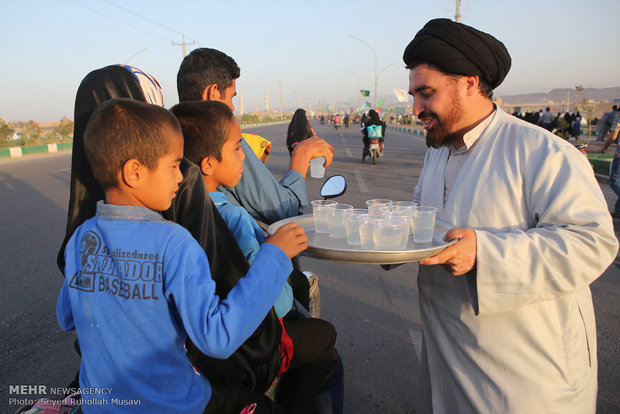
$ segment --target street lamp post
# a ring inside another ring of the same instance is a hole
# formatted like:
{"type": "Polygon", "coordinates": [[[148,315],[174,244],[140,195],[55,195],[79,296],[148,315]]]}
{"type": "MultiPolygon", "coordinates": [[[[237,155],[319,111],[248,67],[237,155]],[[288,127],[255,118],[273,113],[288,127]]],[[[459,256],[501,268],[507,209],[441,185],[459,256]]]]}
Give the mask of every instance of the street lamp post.
{"type": "Polygon", "coordinates": [[[351,38],[360,42],[366,46],[373,52],[374,58],[374,105],[376,108],[377,102],[377,56],[375,50],[369,44],[362,40],[350,34],[348,36],[351,38]]]}

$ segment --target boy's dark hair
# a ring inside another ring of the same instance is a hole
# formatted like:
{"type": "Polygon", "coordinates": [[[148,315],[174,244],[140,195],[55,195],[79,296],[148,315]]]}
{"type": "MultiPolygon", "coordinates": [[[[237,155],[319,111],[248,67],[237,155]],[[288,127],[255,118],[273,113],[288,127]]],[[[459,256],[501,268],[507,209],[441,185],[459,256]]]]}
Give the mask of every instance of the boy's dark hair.
{"type": "Polygon", "coordinates": [[[112,188],[118,186],[118,173],[129,159],[136,159],[146,166],[151,171],[157,169],[158,161],[169,151],[169,144],[167,132],[172,128],[180,131],[180,127],[175,117],[167,110],[162,107],[138,101],[123,98],[107,100],[97,108],[90,117],[84,133],[84,143],[86,156],[96,179],[104,189],[112,188]]]}
{"type": "Polygon", "coordinates": [[[179,102],[192,101],[198,101],[202,100],[202,95],[206,87],[211,84],[216,84],[221,93],[232,85],[232,81],[240,77],[240,68],[232,58],[224,53],[215,49],[207,48],[199,48],[194,50],[183,59],[177,75],[177,89],[179,97],[179,102]]]}
{"type": "Polygon", "coordinates": [[[230,108],[224,103],[217,101],[190,101],[180,103],[169,109],[177,118],[180,124],[184,140],[184,156],[193,163],[199,165],[206,156],[214,156],[218,161],[222,161],[222,147],[228,138],[234,116],[230,108]]]}

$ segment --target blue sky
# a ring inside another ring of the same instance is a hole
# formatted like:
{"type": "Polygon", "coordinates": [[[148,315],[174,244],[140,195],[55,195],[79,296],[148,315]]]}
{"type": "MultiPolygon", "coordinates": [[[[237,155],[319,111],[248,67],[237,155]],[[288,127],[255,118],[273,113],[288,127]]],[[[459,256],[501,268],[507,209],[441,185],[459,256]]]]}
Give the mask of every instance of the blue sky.
{"type": "MultiPolygon", "coordinates": [[[[271,108],[279,108],[280,81],[284,109],[311,103],[315,109],[319,102],[358,101],[357,89],[372,89],[374,82],[374,58],[371,50],[348,35],[353,35],[369,44],[376,51],[379,70],[386,68],[379,77],[378,95],[393,95],[392,88],[407,89],[408,76],[401,59],[404,48],[422,26],[430,19],[440,17],[454,18],[456,0],[308,1],[244,0],[0,0],[0,116],[11,121],[33,119],[37,121],[55,120],[65,116],[72,119],[75,93],[82,78],[90,71],[113,63],[129,63],[154,75],[162,85],[167,108],[177,103],[176,74],[182,58],[181,46],[172,46],[186,36],[188,52],[197,47],[214,47],[232,56],[243,70],[236,89],[243,97],[245,113],[263,107],[267,87],[271,108]]],[[[546,92],[557,87],[603,87],[620,86],[620,56],[618,49],[620,1],[616,0],[461,0],[461,22],[492,34],[505,43],[513,59],[513,66],[505,81],[496,91],[497,96],[533,92],[546,92]]]]}

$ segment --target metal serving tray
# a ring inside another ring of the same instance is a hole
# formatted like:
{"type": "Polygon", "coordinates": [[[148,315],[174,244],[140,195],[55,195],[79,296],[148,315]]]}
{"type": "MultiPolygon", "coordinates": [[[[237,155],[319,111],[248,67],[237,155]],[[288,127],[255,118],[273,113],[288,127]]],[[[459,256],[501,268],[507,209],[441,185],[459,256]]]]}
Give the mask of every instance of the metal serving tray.
{"type": "Polygon", "coordinates": [[[326,233],[316,233],[312,213],[282,220],[272,224],[267,229],[267,234],[272,235],[281,226],[288,223],[294,222],[303,227],[308,237],[308,249],[300,254],[315,258],[340,262],[387,265],[392,264],[398,264],[418,261],[436,254],[440,252],[457,241],[443,242],[443,235],[452,227],[438,220],[435,226],[434,235],[432,243],[416,243],[410,240],[406,250],[370,250],[348,244],[346,238],[338,239],[332,238],[326,233]]]}

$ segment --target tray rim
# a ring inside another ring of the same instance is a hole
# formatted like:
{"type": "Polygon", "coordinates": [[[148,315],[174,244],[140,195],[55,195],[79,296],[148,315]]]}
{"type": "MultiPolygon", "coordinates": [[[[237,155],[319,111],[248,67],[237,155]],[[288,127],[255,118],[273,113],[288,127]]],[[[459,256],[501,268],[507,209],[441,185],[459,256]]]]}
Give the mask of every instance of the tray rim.
{"type": "MultiPolygon", "coordinates": [[[[415,262],[439,253],[449,246],[455,243],[456,239],[445,243],[431,246],[420,249],[391,251],[389,250],[375,250],[351,248],[333,249],[309,244],[307,250],[303,251],[300,255],[325,260],[348,263],[375,264],[383,265],[396,264],[415,262]]],[[[270,236],[280,227],[285,224],[293,222],[300,222],[312,219],[312,214],[305,214],[278,221],[268,226],[267,232],[270,236]]],[[[434,238],[434,244],[438,237],[443,237],[446,231],[453,227],[447,223],[437,220],[434,238]]]]}

